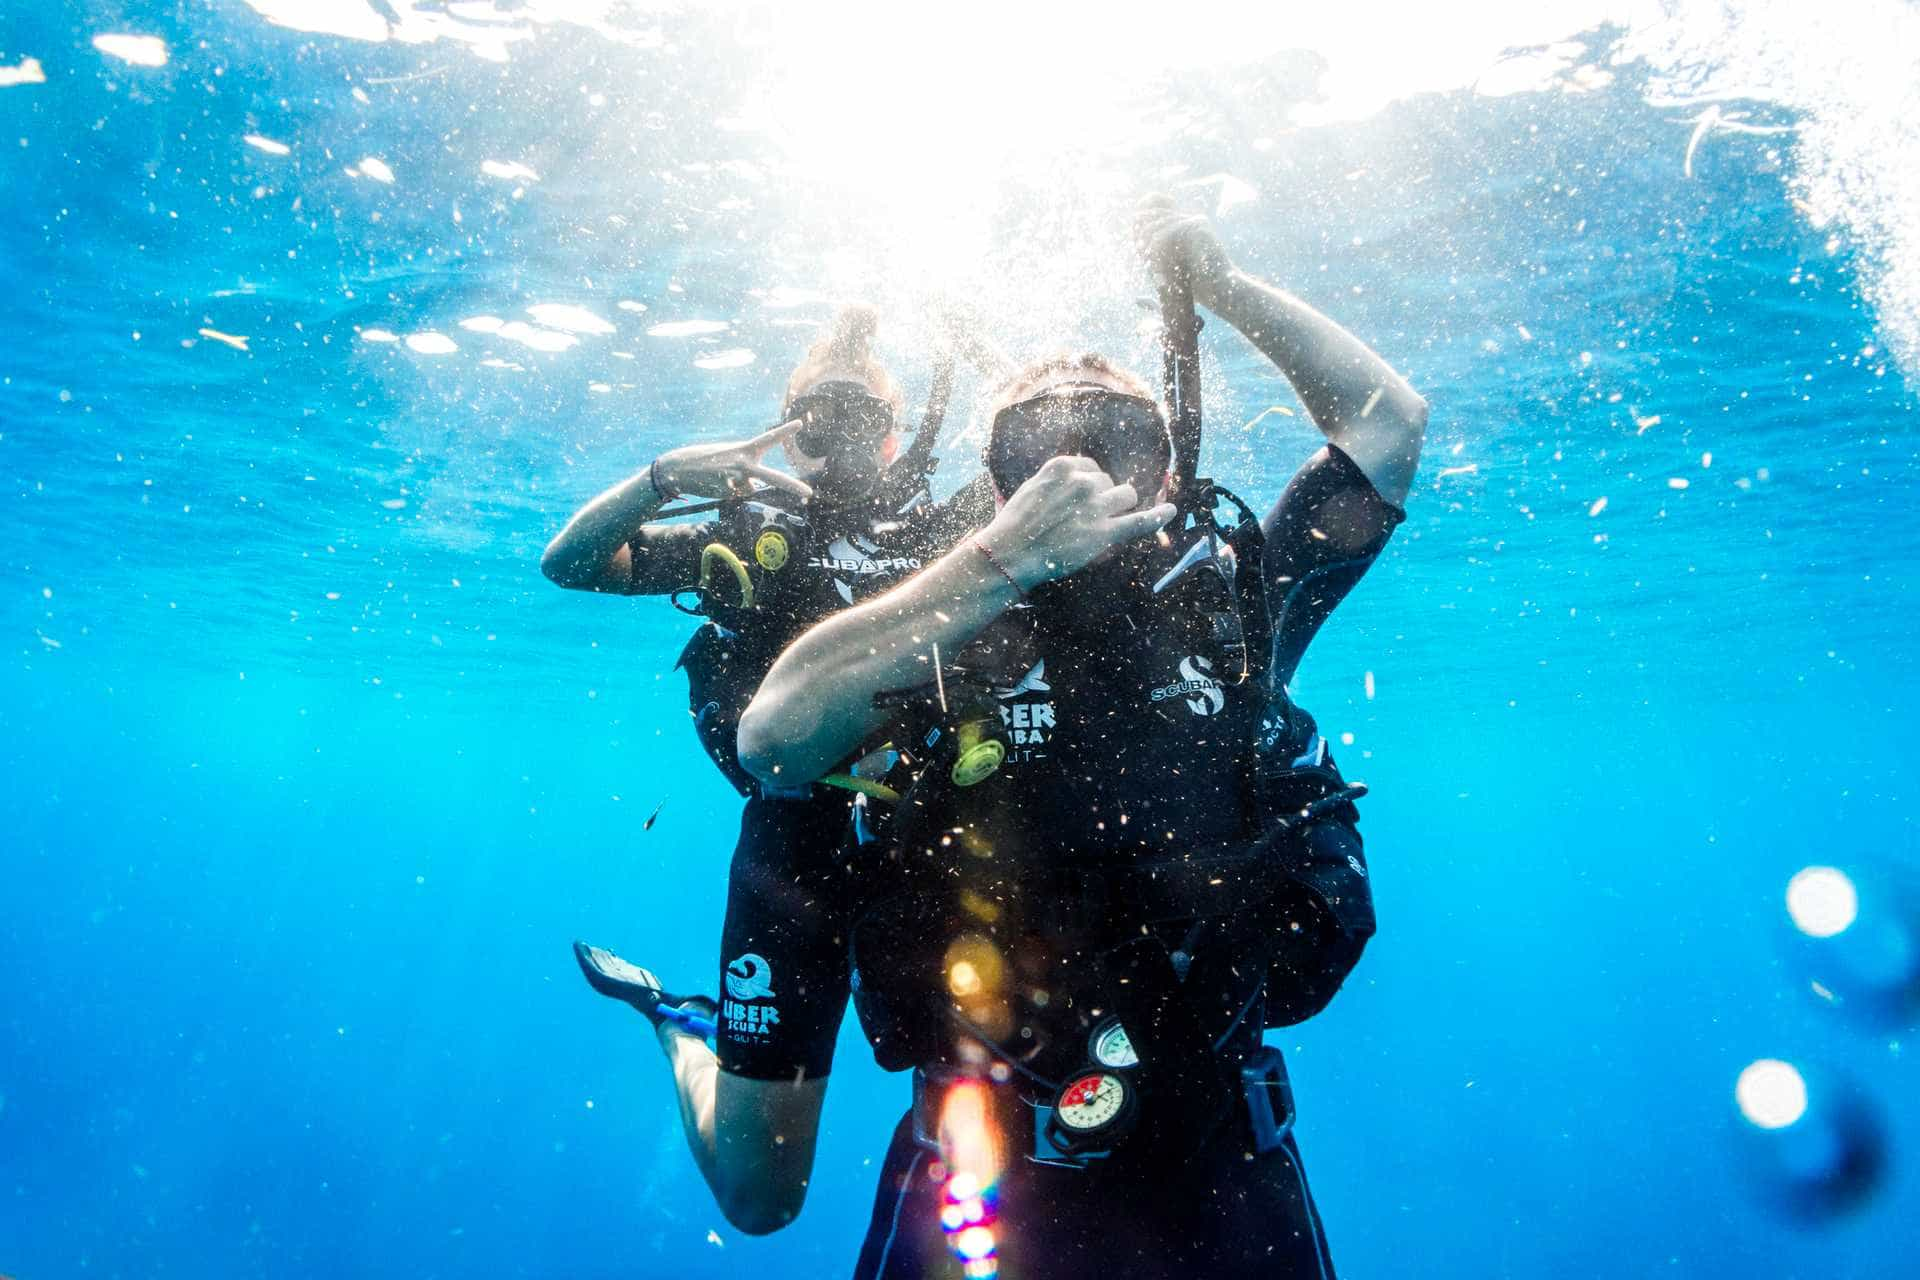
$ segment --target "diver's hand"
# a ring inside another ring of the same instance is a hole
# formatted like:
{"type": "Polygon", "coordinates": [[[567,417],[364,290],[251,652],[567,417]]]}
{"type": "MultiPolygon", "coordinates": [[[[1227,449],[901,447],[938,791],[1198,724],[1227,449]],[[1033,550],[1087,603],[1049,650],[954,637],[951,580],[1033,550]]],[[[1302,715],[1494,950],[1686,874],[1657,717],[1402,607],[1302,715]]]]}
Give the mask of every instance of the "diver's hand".
{"type": "Polygon", "coordinates": [[[690,445],[661,454],[653,466],[660,483],[678,492],[707,497],[723,497],[750,492],[753,479],[807,498],[812,496],[811,487],[796,477],[760,462],[768,449],[785,442],[800,430],[803,424],[797,420],[768,430],[748,441],[690,445]]]}
{"type": "Polygon", "coordinates": [[[1170,283],[1183,278],[1190,281],[1195,300],[1212,309],[1236,269],[1206,217],[1180,213],[1171,196],[1158,193],[1145,197],[1137,208],[1133,230],[1136,246],[1158,282],[1170,283]]]}
{"type": "Polygon", "coordinates": [[[1055,457],[1017,489],[979,536],[1023,591],[1079,571],[1109,549],[1155,533],[1174,517],[1175,507],[1169,502],[1138,511],[1139,498],[1131,484],[1117,484],[1092,460],[1084,457],[1055,457]]]}

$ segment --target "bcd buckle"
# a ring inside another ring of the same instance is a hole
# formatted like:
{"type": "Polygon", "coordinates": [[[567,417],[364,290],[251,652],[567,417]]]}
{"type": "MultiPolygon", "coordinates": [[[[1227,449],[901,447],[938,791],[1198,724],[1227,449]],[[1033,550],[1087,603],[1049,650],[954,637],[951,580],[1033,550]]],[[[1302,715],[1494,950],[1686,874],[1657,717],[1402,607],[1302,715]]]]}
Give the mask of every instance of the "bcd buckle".
{"type": "Polygon", "coordinates": [[[1293,1096],[1283,1057],[1280,1051],[1270,1046],[1263,1046],[1248,1058],[1241,1068],[1242,1082],[1256,1154],[1265,1155],[1281,1146],[1293,1127],[1295,1116],[1293,1096]]]}

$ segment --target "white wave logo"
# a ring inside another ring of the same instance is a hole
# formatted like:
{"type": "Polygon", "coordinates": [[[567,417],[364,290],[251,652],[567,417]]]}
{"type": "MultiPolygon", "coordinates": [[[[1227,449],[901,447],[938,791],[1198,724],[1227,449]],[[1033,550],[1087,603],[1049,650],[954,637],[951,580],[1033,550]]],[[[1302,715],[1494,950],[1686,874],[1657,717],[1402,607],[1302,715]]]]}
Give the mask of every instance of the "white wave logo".
{"type": "Polygon", "coordinates": [[[1212,664],[1207,658],[1192,656],[1180,662],[1178,670],[1182,680],[1202,696],[1186,698],[1186,705],[1193,714],[1201,716],[1210,716],[1223,709],[1225,701],[1224,694],[1218,682],[1211,677],[1212,664]]]}
{"type": "Polygon", "coordinates": [[[1001,700],[1009,700],[1029,692],[1051,693],[1051,687],[1045,678],[1045,660],[1041,659],[1012,687],[995,688],[994,693],[1001,700]]]}
{"type": "Polygon", "coordinates": [[[1178,697],[1183,698],[1188,709],[1196,716],[1210,716],[1224,709],[1225,696],[1219,681],[1212,676],[1213,664],[1209,659],[1194,654],[1182,660],[1178,666],[1179,679],[1172,683],[1152,690],[1150,694],[1151,701],[1158,703],[1178,697]]]}
{"type": "Polygon", "coordinates": [[[764,998],[771,998],[774,994],[771,984],[770,967],[763,958],[753,953],[745,953],[727,965],[724,982],[729,995],[736,1000],[746,1002],[764,998]]]}

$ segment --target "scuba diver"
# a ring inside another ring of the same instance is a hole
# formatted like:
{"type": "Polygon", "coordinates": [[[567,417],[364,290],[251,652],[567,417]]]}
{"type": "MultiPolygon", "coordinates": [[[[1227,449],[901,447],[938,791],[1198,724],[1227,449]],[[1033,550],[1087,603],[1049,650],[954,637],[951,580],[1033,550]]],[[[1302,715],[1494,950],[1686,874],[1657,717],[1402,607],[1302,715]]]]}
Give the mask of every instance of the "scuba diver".
{"type": "MultiPolygon", "coordinates": [[[[1315,632],[1376,559],[1402,516],[1425,432],[1426,402],[1370,348],[1305,303],[1236,269],[1204,219],[1180,216],[1163,196],[1142,205],[1136,237],[1160,285],[1168,335],[1163,406],[1143,380],[1096,355],[1058,357],[1021,371],[994,397],[987,460],[999,507],[991,520],[909,581],[811,628],[776,660],[739,723],[740,762],[761,780],[813,779],[883,742],[895,804],[858,800],[839,914],[809,921],[818,949],[729,977],[728,1018],[766,1021],[766,1035],[798,1060],[833,1042],[839,1011],[823,998],[794,1009],[788,994],[842,974],[882,1067],[914,1070],[914,1099],[888,1150],[856,1276],[868,1280],[941,1275],[1098,1276],[1332,1276],[1333,1266],[1300,1161],[1285,1065],[1261,1033],[1313,1016],[1335,995],[1375,928],[1354,798],[1311,719],[1285,688],[1315,632]],[[1232,325],[1278,366],[1326,438],[1263,518],[1200,475],[1195,301],[1232,325]]],[[[663,1036],[670,1057],[688,1052],[694,1037],[677,1027],[663,1036]]]]}
{"type": "MultiPolygon", "coordinates": [[[[856,778],[838,776],[837,787],[755,780],[738,766],[734,737],[738,717],[780,649],[812,623],[908,576],[992,512],[984,481],[939,504],[926,493],[934,444],[952,382],[952,360],[938,362],[926,416],[911,445],[901,450],[897,419],[904,397],[871,350],[878,320],[869,306],[842,308],[787,381],[781,424],[748,440],[677,447],[582,507],[547,547],[541,569],[562,587],[630,595],[669,594],[679,608],[706,617],[676,664],[688,674],[691,713],[703,748],[747,801],[729,872],[732,898],[750,898],[761,908],[749,920],[729,910],[724,933],[725,984],[731,992],[767,993],[763,955],[783,955],[782,928],[817,911],[846,826],[856,778]],[[761,461],[776,445],[783,449],[791,474],[761,461]],[[713,516],[700,524],[663,522],[688,513],[713,516]],[[669,507],[684,494],[715,500],[669,507]]],[[[712,1000],[661,997],[652,975],[600,948],[575,943],[576,958],[594,989],[636,1007],[659,1029],[715,1034],[717,1054],[675,1069],[684,1082],[682,1113],[689,1145],[727,1218],[745,1232],[773,1231],[797,1213],[811,1163],[817,1102],[796,1116],[786,1093],[817,1097],[831,1062],[832,1043],[796,1062],[768,1055],[755,1023],[718,1020],[712,1000]],[[730,1139],[715,1147],[715,1122],[730,1139]]],[[[811,998],[804,982],[780,989],[786,1007],[796,1011],[811,998]]],[[[822,979],[838,995],[833,1021],[844,1006],[844,973],[822,979]]],[[[976,338],[956,344],[976,359],[991,346],[976,338]]]]}

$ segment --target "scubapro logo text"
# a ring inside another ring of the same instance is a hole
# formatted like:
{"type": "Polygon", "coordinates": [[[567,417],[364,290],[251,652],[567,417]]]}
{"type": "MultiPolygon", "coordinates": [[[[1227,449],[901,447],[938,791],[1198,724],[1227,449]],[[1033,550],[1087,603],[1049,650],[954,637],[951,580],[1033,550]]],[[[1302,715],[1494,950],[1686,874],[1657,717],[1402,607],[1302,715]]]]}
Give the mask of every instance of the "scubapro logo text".
{"type": "Polygon", "coordinates": [[[1151,691],[1150,697],[1155,703],[1182,696],[1189,711],[1196,716],[1210,716],[1222,710],[1225,704],[1225,695],[1220,682],[1212,677],[1213,664],[1207,658],[1194,655],[1182,660],[1178,665],[1179,680],[1151,691]]]}

